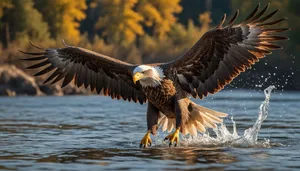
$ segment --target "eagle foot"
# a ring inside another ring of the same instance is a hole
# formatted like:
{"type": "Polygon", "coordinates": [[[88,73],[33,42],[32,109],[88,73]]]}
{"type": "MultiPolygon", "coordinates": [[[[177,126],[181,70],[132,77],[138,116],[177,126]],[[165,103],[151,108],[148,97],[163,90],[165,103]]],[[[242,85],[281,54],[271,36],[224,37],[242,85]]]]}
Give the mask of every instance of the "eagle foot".
{"type": "Polygon", "coordinates": [[[169,147],[171,147],[173,143],[175,148],[179,143],[179,128],[177,128],[175,132],[170,134],[166,137],[165,137],[164,141],[169,140],[169,147]],[[174,143],[175,141],[175,145],[174,143]]]}
{"type": "Polygon", "coordinates": [[[149,130],[142,139],[140,143],[140,148],[146,148],[151,146],[152,145],[152,141],[150,135],[151,131],[149,130]]]}

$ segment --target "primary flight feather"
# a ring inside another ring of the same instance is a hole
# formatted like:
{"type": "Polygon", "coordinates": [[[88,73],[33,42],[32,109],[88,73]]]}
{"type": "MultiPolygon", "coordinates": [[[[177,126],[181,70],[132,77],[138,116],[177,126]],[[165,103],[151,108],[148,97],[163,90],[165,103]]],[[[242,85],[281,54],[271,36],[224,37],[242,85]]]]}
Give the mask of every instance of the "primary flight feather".
{"type": "Polygon", "coordinates": [[[174,128],[176,130],[165,138],[170,141],[170,146],[174,143],[178,145],[179,133],[195,135],[199,132],[205,132],[207,128],[215,128],[217,123],[222,123],[227,114],[209,109],[196,104],[190,100],[190,96],[202,98],[206,96],[210,93],[212,94],[221,90],[237,76],[251,66],[260,59],[271,53],[272,50],[280,49],[282,48],[272,43],[288,38],[276,35],[277,33],[289,30],[288,28],[273,28],[272,26],[286,19],[270,20],[278,10],[265,15],[269,5],[259,11],[259,4],[254,10],[244,21],[238,24],[234,24],[240,11],[237,11],[231,20],[226,24],[226,14],[222,19],[221,23],[213,29],[204,34],[196,44],[185,54],[179,58],[168,63],[162,63],[138,65],[127,63],[83,48],[66,45],[63,41],[65,47],[57,49],[43,49],[32,44],[35,47],[42,51],[40,52],[21,52],[35,57],[23,59],[33,61],[42,61],[27,68],[31,69],[44,68],[34,75],[37,76],[52,72],[52,74],[44,81],[53,84],[63,79],[62,87],[67,86],[73,79],[78,87],[84,85],[85,88],[90,87],[90,89],[114,98],[137,102],[142,104],[148,101],[147,118],[147,132],[141,141],[140,147],[146,147],[152,143],[150,134],[156,134],[157,129],[161,127],[163,131],[171,132],[174,128]]]}

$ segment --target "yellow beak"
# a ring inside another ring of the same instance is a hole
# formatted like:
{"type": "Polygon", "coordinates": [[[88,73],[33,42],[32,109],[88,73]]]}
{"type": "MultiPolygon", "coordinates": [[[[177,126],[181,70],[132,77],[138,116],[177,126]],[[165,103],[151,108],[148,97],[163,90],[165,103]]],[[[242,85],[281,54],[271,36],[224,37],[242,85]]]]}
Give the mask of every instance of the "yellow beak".
{"type": "Polygon", "coordinates": [[[136,82],[143,78],[143,74],[139,72],[136,72],[133,76],[133,81],[135,85],[136,83],[136,82]]]}

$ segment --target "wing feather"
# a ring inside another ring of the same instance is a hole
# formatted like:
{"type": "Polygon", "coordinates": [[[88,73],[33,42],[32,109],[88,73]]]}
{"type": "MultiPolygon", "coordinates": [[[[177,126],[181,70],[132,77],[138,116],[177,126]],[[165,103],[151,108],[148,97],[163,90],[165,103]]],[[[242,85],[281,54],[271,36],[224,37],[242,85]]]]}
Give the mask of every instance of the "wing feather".
{"type": "Polygon", "coordinates": [[[232,26],[236,20],[239,14],[239,10],[238,9],[232,18],[229,22],[226,27],[232,27],[232,26]]]}
{"type": "Polygon", "coordinates": [[[50,61],[46,60],[44,61],[43,61],[34,65],[27,67],[27,69],[34,69],[42,67],[50,63],[48,62],[50,61]]]}
{"type": "Polygon", "coordinates": [[[94,90],[96,86],[96,74],[93,70],[91,73],[91,78],[90,87],[91,91],[95,91],[94,90]]]}
{"type": "Polygon", "coordinates": [[[91,70],[87,68],[85,68],[84,83],[84,87],[87,89],[89,85],[90,81],[91,70]]]}
{"type": "Polygon", "coordinates": [[[234,25],[235,22],[239,13],[238,9],[228,24],[223,27],[227,15],[224,15],[219,25],[212,30],[204,34],[200,40],[184,55],[176,60],[168,63],[160,64],[160,67],[163,68],[165,73],[177,77],[178,83],[183,90],[195,97],[195,90],[198,97],[202,98],[208,95],[208,93],[214,93],[224,88],[224,86],[228,84],[237,76],[242,72],[249,68],[260,59],[271,53],[272,50],[282,49],[281,47],[272,43],[288,39],[285,37],[276,35],[276,34],[289,30],[288,28],[273,28],[271,27],[285,20],[285,18],[273,21],[268,21],[279,11],[277,10],[265,15],[269,6],[269,4],[260,10],[258,5],[242,23],[234,25]]]}
{"type": "Polygon", "coordinates": [[[97,81],[96,90],[99,95],[101,91],[102,91],[103,87],[103,75],[102,77],[101,73],[97,73],[96,76],[97,74],[97,81]]]}
{"type": "Polygon", "coordinates": [[[27,68],[30,69],[37,69],[45,67],[36,73],[35,76],[43,75],[55,70],[45,81],[44,83],[52,81],[51,84],[54,84],[63,79],[62,83],[62,87],[66,86],[73,80],[75,81],[75,85],[79,87],[83,85],[86,88],[90,87],[91,91],[95,90],[98,94],[102,91],[104,95],[108,95],[112,98],[116,98],[118,99],[122,98],[125,100],[143,103],[147,101],[146,97],[141,88],[141,84],[134,84],[132,80],[132,72],[135,67],[136,66],[119,60],[78,47],[76,47],[65,45],[65,48],[55,49],[43,49],[30,43],[33,46],[43,51],[41,52],[26,52],[19,50],[24,54],[32,56],[31,58],[25,58],[26,61],[40,61],[37,63],[27,68]]]}
{"type": "Polygon", "coordinates": [[[245,22],[245,23],[249,21],[253,18],[254,18],[256,13],[258,12],[260,5],[259,3],[253,11],[252,11],[248,17],[247,16],[244,22],[245,22]]]}
{"type": "Polygon", "coordinates": [[[71,66],[70,68],[66,75],[65,74],[64,80],[62,84],[62,87],[65,87],[67,85],[73,80],[74,74],[77,69],[77,64],[73,64],[72,68],[71,66]]]}
{"type": "Polygon", "coordinates": [[[52,80],[53,79],[58,75],[59,75],[60,71],[60,69],[56,69],[44,82],[44,84],[52,80]]]}
{"type": "Polygon", "coordinates": [[[55,69],[55,68],[51,63],[51,65],[47,67],[39,72],[35,74],[34,75],[34,76],[38,76],[43,75],[55,69]]]}

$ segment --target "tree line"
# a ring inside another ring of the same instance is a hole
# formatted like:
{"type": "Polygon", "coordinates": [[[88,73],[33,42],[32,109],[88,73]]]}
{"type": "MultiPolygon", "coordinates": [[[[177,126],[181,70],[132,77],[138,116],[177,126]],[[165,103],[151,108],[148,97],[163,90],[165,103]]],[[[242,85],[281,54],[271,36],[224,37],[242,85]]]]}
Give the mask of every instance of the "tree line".
{"type": "MultiPolygon", "coordinates": [[[[75,0],[0,0],[0,61],[4,63],[12,63],[18,65],[24,65],[19,61],[20,55],[16,49],[32,50],[28,43],[29,40],[42,47],[62,47],[61,39],[64,39],[67,44],[84,47],[128,62],[137,63],[163,62],[177,58],[185,52],[207,31],[219,22],[224,12],[232,16],[236,9],[240,9],[240,21],[245,18],[260,1],[262,6],[269,2],[265,0],[242,1],[238,0],[206,0],[202,1],[196,0],[75,0]]],[[[299,59],[294,57],[299,54],[300,38],[299,30],[300,26],[299,18],[300,14],[297,8],[300,4],[299,0],[271,0],[270,12],[274,9],[280,8],[281,10],[277,17],[287,16],[289,20],[278,27],[289,27],[293,29],[286,35],[290,37],[290,41],[280,44],[286,48],[276,53],[265,61],[260,63],[257,67],[258,71],[264,70],[263,68],[271,66],[280,66],[282,72],[288,72],[290,67],[299,69],[299,59]],[[271,65],[265,65],[266,62],[271,65]]]]}

